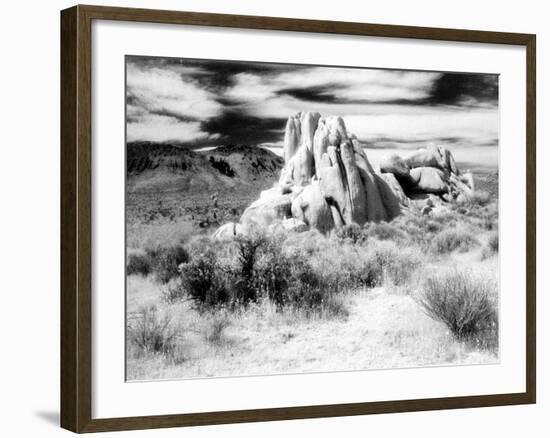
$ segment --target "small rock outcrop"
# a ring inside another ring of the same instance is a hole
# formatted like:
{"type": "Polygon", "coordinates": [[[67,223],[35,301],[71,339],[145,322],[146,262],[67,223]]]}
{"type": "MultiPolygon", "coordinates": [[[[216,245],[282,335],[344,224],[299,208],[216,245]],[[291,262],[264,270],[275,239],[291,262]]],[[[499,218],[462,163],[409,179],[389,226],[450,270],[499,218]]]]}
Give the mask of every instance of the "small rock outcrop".
{"type": "MultiPolygon", "coordinates": [[[[315,228],[324,233],[348,224],[362,224],[369,222],[388,221],[399,215],[411,205],[412,199],[424,195],[436,196],[444,202],[462,196],[471,196],[474,190],[472,173],[460,174],[451,152],[445,148],[433,146],[413,152],[403,158],[396,154],[391,154],[380,160],[380,172],[375,171],[368,158],[363,146],[353,134],[348,133],[343,118],[334,116],[322,117],[318,112],[302,112],[290,117],[286,125],[284,140],[284,165],[278,183],[272,188],[262,192],[259,199],[254,202],[244,211],[239,224],[225,224],[216,231],[213,237],[222,238],[244,232],[250,226],[257,225],[290,231],[302,231],[308,228],[315,228]]],[[[430,206],[423,214],[431,214],[430,206]]]]}

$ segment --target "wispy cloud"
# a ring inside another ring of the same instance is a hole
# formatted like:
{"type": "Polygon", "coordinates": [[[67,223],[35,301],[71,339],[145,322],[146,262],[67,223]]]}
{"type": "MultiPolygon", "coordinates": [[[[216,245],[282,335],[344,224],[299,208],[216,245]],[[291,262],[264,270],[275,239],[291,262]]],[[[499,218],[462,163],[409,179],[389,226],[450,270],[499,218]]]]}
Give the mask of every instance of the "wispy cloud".
{"type": "Polygon", "coordinates": [[[211,133],[200,131],[200,120],[220,115],[224,106],[217,102],[214,94],[200,85],[193,77],[201,72],[195,68],[173,67],[168,69],[148,66],[141,67],[129,62],[127,66],[127,126],[128,140],[180,141],[184,142],[210,137],[211,133]]]}
{"type": "Polygon", "coordinates": [[[217,140],[220,136],[219,134],[213,134],[203,131],[200,122],[184,122],[174,117],[155,115],[148,115],[137,122],[127,124],[127,141],[142,141],[144,140],[156,142],[175,142],[188,143],[200,141],[203,142],[209,142],[217,140]]]}
{"type": "Polygon", "coordinates": [[[332,68],[315,67],[304,72],[294,73],[286,73],[279,76],[280,87],[284,90],[284,85],[294,88],[327,87],[323,93],[333,95],[335,100],[344,100],[349,102],[366,101],[390,101],[396,99],[412,100],[425,98],[429,96],[430,89],[435,80],[442,75],[438,73],[416,72],[366,69],[332,68]]]}
{"type": "Polygon", "coordinates": [[[461,139],[463,144],[474,144],[483,145],[494,144],[494,140],[498,137],[498,112],[488,109],[464,110],[460,111],[450,108],[417,108],[413,111],[402,113],[399,108],[384,107],[379,113],[361,114],[362,115],[350,114],[345,117],[347,128],[365,142],[374,142],[378,139],[386,137],[406,140],[410,142],[428,142],[440,139],[461,139]]]}

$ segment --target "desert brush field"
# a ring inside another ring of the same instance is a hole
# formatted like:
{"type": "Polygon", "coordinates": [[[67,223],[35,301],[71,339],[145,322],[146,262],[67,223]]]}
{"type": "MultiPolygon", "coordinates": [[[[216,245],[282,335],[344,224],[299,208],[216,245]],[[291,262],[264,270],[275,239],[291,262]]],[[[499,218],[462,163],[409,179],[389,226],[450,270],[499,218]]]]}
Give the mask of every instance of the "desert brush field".
{"type": "Polygon", "coordinates": [[[494,363],[499,361],[498,333],[498,177],[493,174],[476,174],[476,196],[451,203],[445,213],[425,215],[414,203],[400,216],[388,222],[349,225],[325,234],[312,229],[301,233],[278,229],[267,234],[262,228],[228,242],[220,242],[209,238],[218,218],[240,214],[240,207],[256,196],[261,187],[247,196],[229,190],[218,200],[210,196],[193,195],[179,202],[169,202],[177,194],[158,198],[146,193],[137,194],[142,211],[129,207],[127,225],[127,380],[136,380],[255,375],[494,363]]]}

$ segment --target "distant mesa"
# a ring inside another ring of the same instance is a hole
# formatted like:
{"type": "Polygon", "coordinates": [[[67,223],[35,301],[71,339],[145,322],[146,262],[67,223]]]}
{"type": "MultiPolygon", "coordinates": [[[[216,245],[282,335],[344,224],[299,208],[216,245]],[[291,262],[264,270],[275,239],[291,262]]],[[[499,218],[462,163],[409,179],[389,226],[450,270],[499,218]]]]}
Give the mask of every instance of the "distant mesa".
{"type": "Polygon", "coordinates": [[[284,164],[283,159],[270,151],[256,146],[238,145],[228,145],[201,151],[175,144],[146,142],[128,143],[126,160],[127,166],[127,186],[130,193],[182,192],[199,194],[211,191],[226,191],[249,192],[259,186],[268,187],[278,180],[280,171],[284,164]]]}
{"type": "Polygon", "coordinates": [[[460,174],[451,151],[439,146],[433,146],[413,152],[404,158],[392,153],[380,161],[380,172],[374,169],[368,158],[364,147],[355,136],[347,131],[345,123],[341,117],[331,116],[322,117],[318,112],[302,112],[288,118],[284,139],[284,163],[278,182],[270,189],[263,191],[258,199],[245,210],[238,224],[225,224],[214,234],[215,238],[227,238],[246,233],[251,227],[258,226],[300,231],[313,228],[325,233],[345,225],[354,224],[362,225],[367,222],[389,221],[399,215],[417,199],[429,198],[429,202],[447,203],[459,197],[470,197],[474,191],[473,177],[471,173],[460,174]]]}

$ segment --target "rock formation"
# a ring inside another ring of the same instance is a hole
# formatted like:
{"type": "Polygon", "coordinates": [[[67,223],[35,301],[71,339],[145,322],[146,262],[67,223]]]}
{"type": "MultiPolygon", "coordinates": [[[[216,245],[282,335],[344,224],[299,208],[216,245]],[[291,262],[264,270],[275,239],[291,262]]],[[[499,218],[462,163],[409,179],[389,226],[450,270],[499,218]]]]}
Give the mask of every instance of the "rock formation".
{"type": "Polygon", "coordinates": [[[323,117],[317,112],[303,112],[290,117],[286,125],[284,140],[284,164],[279,181],[273,188],[263,191],[258,200],[254,202],[244,211],[239,224],[226,224],[219,228],[213,237],[224,238],[244,232],[250,226],[262,226],[274,229],[301,231],[313,227],[324,233],[351,223],[361,225],[367,222],[390,221],[410,206],[411,199],[420,195],[437,195],[438,199],[449,201],[461,196],[470,196],[474,190],[472,173],[460,174],[450,151],[442,147],[431,146],[414,152],[403,158],[396,154],[390,154],[380,161],[380,173],[375,171],[366,154],[363,146],[353,134],[348,133],[343,118],[333,116],[323,117]]]}
{"type": "Polygon", "coordinates": [[[430,146],[411,153],[402,160],[396,155],[388,156],[381,160],[381,172],[392,173],[401,184],[406,194],[413,198],[420,194],[433,194],[441,196],[442,200],[449,202],[460,197],[464,198],[472,195],[474,191],[474,179],[472,173],[461,173],[458,168],[451,152],[447,149],[440,146],[430,146]]]}

